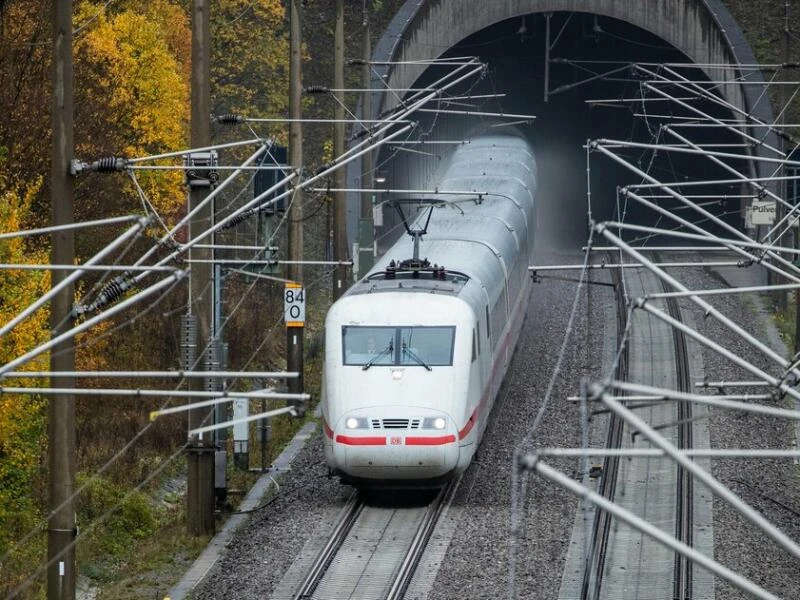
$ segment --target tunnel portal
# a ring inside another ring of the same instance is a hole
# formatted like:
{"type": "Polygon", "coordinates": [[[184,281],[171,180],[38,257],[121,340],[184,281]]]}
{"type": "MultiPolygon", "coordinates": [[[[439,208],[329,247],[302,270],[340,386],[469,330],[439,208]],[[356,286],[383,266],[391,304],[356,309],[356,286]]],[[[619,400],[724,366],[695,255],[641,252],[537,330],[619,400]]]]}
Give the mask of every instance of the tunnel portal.
{"type": "MultiPolygon", "coordinates": [[[[532,137],[540,173],[537,244],[573,248],[586,242],[590,208],[593,221],[623,220],[649,225],[663,221],[648,210],[619,199],[618,188],[643,181],[634,170],[587,153],[587,141],[601,139],[635,141],[644,144],[677,143],[661,127],[666,124],[741,120],[746,113],[771,124],[772,116],[759,70],[753,68],[752,54],[734,21],[720,3],[709,0],[655,0],[512,1],[504,2],[408,2],[398,13],[374,51],[375,86],[403,91],[374,93],[373,116],[386,115],[414,90],[434,85],[448,67],[420,64],[416,61],[452,57],[477,57],[487,66],[483,76],[451,90],[436,106],[444,111],[419,114],[414,139],[441,142],[455,141],[493,120],[489,116],[454,114],[463,111],[536,116],[533,121],[506,119],[532,137]],[[651,88],[647,83],[657,78],[692,82],[651,88]],[[692,87],[700,80],[713,97],[704,99],[692,87]]],[[[352,187],[393,189],[426,189],[449,154],[447,143],[427,146],[384,145],[377,155],[371,173],[361,174],[359,164],[348,175],[352,187]]],[[[729,179],[731,175],[719,166],[691,155],[667,154],[644,148],[619,150],[631,164],[662,181],[729,179]]],[[[743,186],[737,183],[703,188],[703,194],[717,197],[708,208],[736,227],[742,227],[743,186]]],[[[692,143],[743,154],[766,151],[755,143],[743,149],[742,137],[719,126],[689,128],[692,143]]],[[[352,239],[374,225],[355,193],[349,200],[349,231],[352,239]]],[[[382,226],[374,229],[379,250],[403,232],[394,213],[384,210],[382,226]]],[[[391,199],[391,194],[376,193],[371,200],[374,205],[391,199]]],[[[734,164],[742,170],[757,174],[752,164],[734,164]]],[[[683,210],[667,198],[661,201],[665,208],[683,210]]]]}

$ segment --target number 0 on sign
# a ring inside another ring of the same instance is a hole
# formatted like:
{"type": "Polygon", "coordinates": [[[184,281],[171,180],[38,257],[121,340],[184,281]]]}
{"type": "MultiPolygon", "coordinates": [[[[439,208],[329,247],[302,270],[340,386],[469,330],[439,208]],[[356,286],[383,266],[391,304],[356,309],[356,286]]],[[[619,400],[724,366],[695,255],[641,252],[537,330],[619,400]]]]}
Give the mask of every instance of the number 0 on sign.
{"type": "Polygon", "coordinates": [[[284,297],[284,314],[285,322],[287,327],[303,327],[305,319],[305,301],[304,290],[301,284],[292,282],[285,284],[284,297]]]}

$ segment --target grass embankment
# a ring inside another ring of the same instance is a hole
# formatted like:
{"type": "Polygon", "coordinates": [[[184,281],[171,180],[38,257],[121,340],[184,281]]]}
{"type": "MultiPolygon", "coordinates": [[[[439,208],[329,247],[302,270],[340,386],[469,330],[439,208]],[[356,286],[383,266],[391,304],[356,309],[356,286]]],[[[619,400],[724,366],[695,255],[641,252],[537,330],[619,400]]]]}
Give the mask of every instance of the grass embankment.
{"type": "MultiPolygon", "coordinates": [[[[131,493],[129,488],[100,479],[90,483],[78,514],[79,521],[91,523],[114,509],[112,514],[103,520],[103,525],[93,530],[79,547],[78,571],[96,591],[95,600],[131,600],[145,598],[163,598],[174,584],[178,582],[209,542],[210,536],[195,537],[189,534],[186,526],[185,485],[167,486],[175,489],[165,491],[165,482],[183,482],[186,469],[186,457],[182,454],[149,490],[131,493]]],[[[260,476],[262,451],[258,443],[250,443],[250,471],[237,470],[232,463],[233,449],[229,447],[228,490],[229,510],[234,510],[260,476]]],[[[270,465],[305,422],[314,420],[312,405],[303,420],[280,416],[272,421],[272,434],[266,452],[266,467],[270,465]]],[[[319,399],[321,368],[321,357],[315,357],[306,363],[306,388],[312,396],[312,404],[319,399]]],[[[217,530],[222,527],[229,513],[217,512],[217,530]]]]}
{"type": "Polygon", "coordinates": [[[764,301],[765,305],[771,307],[771,315],[781,338],[790,354],[794,354],[796,345],[797,303],[797,299],[795,294],[791,294],[787,295],[786,308],[781,307],[774,297],[764,294],[764,301]]]}

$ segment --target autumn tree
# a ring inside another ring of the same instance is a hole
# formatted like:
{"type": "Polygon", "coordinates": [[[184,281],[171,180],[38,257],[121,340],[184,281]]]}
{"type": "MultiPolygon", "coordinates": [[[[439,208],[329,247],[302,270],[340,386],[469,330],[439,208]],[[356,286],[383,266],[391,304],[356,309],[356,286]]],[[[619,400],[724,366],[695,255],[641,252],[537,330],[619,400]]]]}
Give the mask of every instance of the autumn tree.
{"type": "MultiPolygon", "coordinates": [[[[41,16],[49,14],[50,3],[46,0],[21,0],[3,3],[0,13],[0,105],[3,109],[0,113],[0,161],[3,171],[7,176],[0,184],[0,193],[12,185],[32,181],[46,173],[49,166],[49,140],[50,120],[42,114],[43,107],[49,106],[50,91],[51,25],[50,20],[41,16]]],[[[25,216],[38,224],[45,224],[49,214],[42,190],[33,197],[30,215],[25,216]]]]}
{"type": "Polygon", "coordinates": [[[215,113],[239,112],[251,117],[285,117],[288,106],[288,88],[289,80],[288,63],[289,51],[288,28],[282,0],[220,0],[213,4],[211,13],[213,57],[211,63],[212,89],[212,106],[215,113]]]}
{"type": "MultiPolygon", "coordinates": [[[[77,32],[74,45],[76,82],[76,156],[89,160],[104,156],[140,157],[182,149],[186,143],[189,104],[188,71],[190,52],[190,34],[187,16],[180,4],[166,0],[155,0],[146,3],[128,2],[110,4],[85,0],[76,5],[74,20],[77,32]]],[[[141,206],[134,187],[120,175],[101,181],[99,177],[88,177],[76,190],[77,215],[97,218],[104,215],[141,211],[141,206]]],[[[185,198],[182,174],[177,171],[136,171],[137,178],[149,201],[167,221],[173,220],[183,209],[185,198]]]]}
{"type": "MultiPolygon", "coordinates": [[[[44,538],[37,535],[28,543],[15,548],[13,543],[32,531],[36,531],[42,523],[43,480],[41,476],[41,461],[46,443],[46,401],[35,395],[4,395],[0,396],[0,557],[10,552],[0,571],[0,593],[9,592],[25,578],[32,567],[38,564],[44,538]]],[[[48,290],[50,277],[46,270],[0,269],[0,288],[2,295],[0,306],[0,323],[6,324],[48,290]]],[[[0,231],[7,232],[19,231],[26,220],[33,199],[41,187],[40,178],[28,184],[12,184],[4,177],[0,176],[0,231]]],[[[43,343],[49,336],[47,310],[41,309],[0,337],[0,364],[4,364],[43,343]]],[[[31,245],[21,236],[0,240],[0,263],[6,265],[43,264],[48,262],[46,252],[31,245]]],[[[48,357],[45,353],[20,369],[25,370],[46,370],[48,357]]],[[[35,386],[37,380],[25,379],[3,385],[35,386]]],[[[4,172],[4,159],[0,158],[0,173],[4,172]]]]}

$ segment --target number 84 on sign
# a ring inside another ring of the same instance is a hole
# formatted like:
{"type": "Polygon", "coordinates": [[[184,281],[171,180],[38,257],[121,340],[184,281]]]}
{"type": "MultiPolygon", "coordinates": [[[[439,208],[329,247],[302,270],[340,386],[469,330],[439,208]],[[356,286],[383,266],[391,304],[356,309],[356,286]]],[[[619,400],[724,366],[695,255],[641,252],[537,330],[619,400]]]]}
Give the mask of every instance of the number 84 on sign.
{"type": "Polygon", "coordinates": [[[287,327],[303,327],[305,319],[305,300],[304,289],[301,284],[293,282],[289,282],[285,284],[284,297],[284,318],[287,327]]]}

